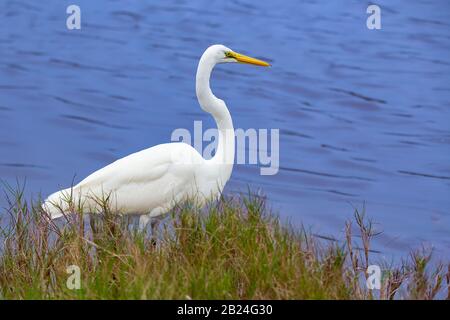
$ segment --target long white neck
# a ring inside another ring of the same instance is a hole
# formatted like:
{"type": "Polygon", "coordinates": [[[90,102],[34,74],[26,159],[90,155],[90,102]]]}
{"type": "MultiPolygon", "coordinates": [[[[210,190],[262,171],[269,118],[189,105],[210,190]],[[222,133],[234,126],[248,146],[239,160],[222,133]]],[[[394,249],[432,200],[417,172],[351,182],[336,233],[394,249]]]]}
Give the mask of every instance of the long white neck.
{"type": "Polygon", "coordinates": [[[212,92],[210,86],[210,76],[215,65],[216,64],[213,58],[206,51],[201,58],[198,67],[196,77],[196,94],[201,108],[212,115],[217,125],[219,133],[219,139],[217,149],[214,156],[211,160],[207,161],[212,164],[221,165],[224,180],[228,180],[231,173],[234,161],[235,151],[235,138],[233,125],[231,116],[223,100],[217,98],[212,92]]]}

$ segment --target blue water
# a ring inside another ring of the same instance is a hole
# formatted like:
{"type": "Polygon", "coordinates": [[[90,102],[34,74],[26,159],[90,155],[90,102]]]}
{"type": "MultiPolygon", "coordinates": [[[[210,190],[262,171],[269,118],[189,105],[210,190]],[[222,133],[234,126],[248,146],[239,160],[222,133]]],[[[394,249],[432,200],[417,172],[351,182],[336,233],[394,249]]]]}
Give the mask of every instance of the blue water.
{"type": "Polygon", "coordinates": [[[227,64],[215,68],[212,83],[214,93],[227,102],[237,128],[280,128],[280,172],[274,176],[261,176],[257,165],[236,165],[227,191],[246,190],[247,186],[264,189],[274,210],[295,224],[302,222],[318,234],[342,238],[344,221],[352,216],[353,208],[365,205],[367,213],[383,232],[374,245],[384,256],[401,255],[422,244],[434,247],[440,257],[450,257],[450,1],[377,1],[382,11],[382,30],[367,30],[366,1],[286,1],[280,2],[236,1],[119,1],[95,0],[48,1],[1,0],[0,7],[0,178],[10,183],[26,178],[28,195],[46,194],[79,181],[88,174],[125,155],[169,140],[174,128],[193,129],[194,120],[203,120],[203,127],[214,127],[214,121],[199,108],[195,97],[194,80],[198,60],[204,49],[213,43],[222,43],[237,51],[269,60],[274,66],[269,69],[227,64]],[[80,5],[82,14],[82,30],[66,30],[66,7],[70,4],[80,5]]]}

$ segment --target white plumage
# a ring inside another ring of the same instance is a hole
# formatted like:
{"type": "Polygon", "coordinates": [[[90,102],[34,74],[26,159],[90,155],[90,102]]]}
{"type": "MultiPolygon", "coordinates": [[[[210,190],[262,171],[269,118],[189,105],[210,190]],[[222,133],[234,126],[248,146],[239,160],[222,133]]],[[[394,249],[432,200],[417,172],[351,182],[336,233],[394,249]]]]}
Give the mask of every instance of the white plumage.
{"type": "Polygon", "coordinates": [[[222,45],[215,45],[208,48],[201,57],[197,70],[196,81],[196,92],[199,103],[203,110],[211,114],[214,118],[217,124],[219,132],[219,140],[216,152],[212,159],[206,160],[192,147],[184,143],[170,143],[158,145],[122,158],[93,173],[73,187],[59,191],[49,196],[43,204],[43,208],[53,218],[57,218],[69,211],[69,200],[76,205],[82,207],[83,211],[92,213],[98,210],[98,199],[108,198],[110,208],[118,214],[135,214],[140,215],[140,228],[144,227],[150,219],[161,215],[169,210],[179,201],[190,198],[195,198],[201,202],[219,197],[232,172],[235,149],[235,141],[233,123],[229,112],[224,102],[216,97],[211,91],[209,81],[212,70],[217,63],[230,62],[237,62],[268,66],[268,63],[236,53],[222,45]]]}

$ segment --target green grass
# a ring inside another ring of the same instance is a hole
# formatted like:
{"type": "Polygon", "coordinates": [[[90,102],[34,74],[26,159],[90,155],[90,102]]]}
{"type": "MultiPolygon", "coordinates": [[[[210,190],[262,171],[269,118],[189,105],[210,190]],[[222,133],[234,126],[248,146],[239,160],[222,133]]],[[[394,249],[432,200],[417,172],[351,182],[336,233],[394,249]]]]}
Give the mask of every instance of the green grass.
{"type": "Polygon", "coordinates": [[[38,206],[27,205],[19,191],[10,198],[11,208],[1,215],[10,217],[9,223],[2,229],[0,237],[0,299],[7,299],[387,299],[421,299],[448,298],[449,271],[442,265],[430,264],[430,255],[426,252],[414,252],[398,267],[385,267],[381,290],[371,291],[365,287],[366,265],[378,263],[371,258],[370,241],[375,234],[363,214],[356,212],[354,228],[347,224],[347,236],[340,243],[319,241],[307,232],[281,224],[279,218],[270,212],[261,198],[249,195],[223,199],[202,209],[192,203],[184,203],[173,210],[158,231],[156,246],[149,235],[137,232],[128,219],[112,215],[105,202],[102,211],[95,219],[89,219],[77,210],[56,223],[46,217],[38,206]],[[78,265],[81,271],[81,289],[69,290],[66,284],[69,275],[66,269],[71,265],[78,265]],[[352,229],[359,230],[359,237],[351,234],[352,229]],[[355,239],[360,239],[359,250],[355,239]]]}

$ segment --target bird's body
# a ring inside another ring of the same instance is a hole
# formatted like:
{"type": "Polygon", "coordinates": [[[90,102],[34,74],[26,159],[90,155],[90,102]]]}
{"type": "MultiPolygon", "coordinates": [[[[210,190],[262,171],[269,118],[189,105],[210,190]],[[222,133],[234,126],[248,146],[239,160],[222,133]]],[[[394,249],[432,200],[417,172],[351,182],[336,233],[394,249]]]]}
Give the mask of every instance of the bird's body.
{"type": "Polygon", "coordinates": [[[69,200],[76,205],[81,202],[83,210],[93,212],[97,210],[101,199],[109,197],[108,202],[111,208],[121,214],[146,215],[150,218],[160,215],[170,209],[176,202],[195,197],[200,201],[217,196],[222,190],[232,171],[231,167],[226,170],[218,170],[217,165],[208,160],[203,159],[199,153],[189,145],[184,143],[169,143],[158,145],[124,157],[93,173],[73,187],[59,191],[49,196],[45,204],[52,217],[56,218],[63,215],[64,211],[68,210],[69,200]]]}
{"type": "Polygon", "coordinates": [[[199,103],[203,110],[211,114],[216,121],[219,132],[219,140],[215,155],[212,159],[206,160],[193,148],[189,145],[184,143],[173,143],[161,144],[124,157],[93,173],[73,187],[59,191],[49,196],[43,204],[43,208],[54,219],[69,211],[70,202],[88,212],[95,212],[98,208],[100,199],[107,199],[111,210],[119,214],[141,215],[140,226],[145,226],[149,219],[162,215],[173,207],[176,203],[185,199],[194,198],[201,202],[216,198],[221,194],[226,183],[230,178],[233,166],[235,149],[234,132],[231,116],[224,102],[213,95],[210,88],[209,79],[213,68],[217,63],[226,62],[241,62],[267,66],[265,62],[238,54],[221,45],[215,45],[208,48],[202,56],[197,70],[196,83],[196,91],[199,103]]]}

